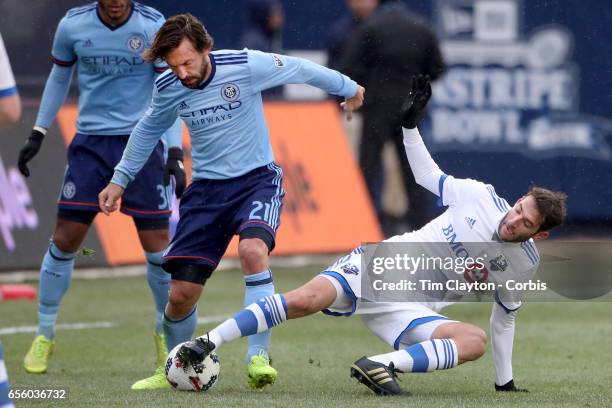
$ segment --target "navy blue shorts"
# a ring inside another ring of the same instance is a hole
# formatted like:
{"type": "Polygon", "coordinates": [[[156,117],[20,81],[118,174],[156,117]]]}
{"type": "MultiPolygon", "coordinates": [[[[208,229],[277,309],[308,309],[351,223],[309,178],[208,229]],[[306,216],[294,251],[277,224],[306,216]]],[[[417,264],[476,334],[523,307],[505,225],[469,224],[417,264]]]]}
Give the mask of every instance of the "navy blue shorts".
{"type": "MultiPolygon", "coordinates": [[[[120,160],[127,143],[129,136],[105,136],[85,135],[77,133],[68,150],[68,164],[65,171],[63,184],[58,202],[58,209],[62,212],[77,210],[84,211],[99,212],[98,195],[107,185],[113,176],[114,168],[120,160]]],[[[160,141],[143,168],[129,185],[123,195],[120,211],[135,218],[166,219],[170,217],[172,186],[163,186],[164,159],[163,146],[160,141]]]]}
{"type": "Polygon", "coordinates": [[[285,192],[282,187],[283,172],[275,163],[252,170],[244,175],[232,179],[218,180],[205,179],[193,181],[181,198],[179,210],[180,217],[174,237],[164,255],[162,265],[164,269],[172,274],[174,279],[203,282],[216,267],[226,250],[232,237],[237,234],[242,235],[247,232],[251,232],[247,237],[257,237],[258,233],[271,238],[269,248],[273,249],[276,232],[279,226],[282,203],[285,192]],[[188,266],[194,266],[197,271],[208,274],[200,279],[182,278],[174,273],[188,266]]]}

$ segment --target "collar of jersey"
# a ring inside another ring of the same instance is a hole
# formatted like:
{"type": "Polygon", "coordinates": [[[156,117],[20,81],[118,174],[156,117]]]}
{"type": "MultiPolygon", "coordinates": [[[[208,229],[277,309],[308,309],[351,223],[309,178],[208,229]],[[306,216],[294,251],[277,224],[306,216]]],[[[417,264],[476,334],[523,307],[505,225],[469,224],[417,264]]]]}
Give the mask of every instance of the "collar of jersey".
{"type": "Polygon", "coordinates": [[[211,52],[209,54],[211,66],[211,72],[209,77],[196,88],[196,89],[203,90],[213,79],[215,75],[216,71],[216,63],[214,57],[211,52]]]}
{"type": "Polygon", "coordinates": [[[123,26],[131,19],[134,9],[134,5],[132,1],[130,12],[128,18],[121,24],[117,26],[112,26],[106,23],[101,17],[99,12],[99,8],[100,7],[96,6],[96,14],[100,22],[105,26],[112,31],[114,31],[123,26]]]}
{"type": "Polygon", "coordinates": [[[508,212],[505,212],[498,216],[494,223],[495,227],[491,240],[493,241],[500,242],[500,243],[504,242],[499,235],[499,227],[503,218],[504,218],[507,213],[508,212]]]}

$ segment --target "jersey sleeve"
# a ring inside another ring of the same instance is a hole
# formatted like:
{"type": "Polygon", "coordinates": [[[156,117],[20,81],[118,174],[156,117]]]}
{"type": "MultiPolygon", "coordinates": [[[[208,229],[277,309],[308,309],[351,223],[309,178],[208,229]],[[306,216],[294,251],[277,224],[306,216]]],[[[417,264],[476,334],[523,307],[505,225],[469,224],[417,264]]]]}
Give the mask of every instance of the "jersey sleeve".
{"type": "Polygon", "coordinates": [[[494,303],[493,306],[490,321],[490,325],[492,349],[493,358],[495,369],[495,381],[497,385],[502,385],[513,379],[513,369],[512,365],[513,347],[515,328],[516,311],[508,312],[503,309],[498,303],[494,303]]]}
{"type": "Polygon", "coordinates": [[[252,83],[255,93],[274,87],[287,84],[306,84],[317,87],[331,94],[349,98],[353,97],[357,92],[357,83],[341,73],[319,65],[305,59],[300,58],[249,50],[248,55],[252,78],[252,83]]]}
{"type": "Polygon", "coordinates": [[[468,178],[466,179],[458,178],[445,174],[441,174],[438,180],[438,191],[441,203],[445,206],[451,206],[463,200],[470,199],[477,199],[482,195],[486,193],[486,184],[476,180],[468,178]]]}
{"type": "Polygon", "coordinates": [[[63,18],[58,25],[54,38],[51,55],[54,63],[58,65],[67,67],[72,65],[78,60],[74,50],[73,42],[70,37],[69,29],[67,19],[63,18]]]}
{"type": "Polygon", "coordinates": [[[3,40],[0,34],[0,98],[10,96],[16,94],[17,90],[15,81],[8,56],[4,46],[3,40]]]}
{"type": "MultiPolygon", "coordinates": [[[[166,21],[164,17],[162,17],[155,22],[149,35],[149,44],[146,46],[149,47],[153,41],[155,36],[161,27],[166,21]]],[[[166,62],[161,59],[157,59],[153,64],[153,68],[156,73],[160,74],[167,70],[169,67],[166,62]]]]}
{"type": "Polygon", "coordinates": [[[162,136],[177,120],[177,111],[169,98],[162,97],[155,87],[153,94],[151,105],[132,131],[121,160],[117,165],[111,182],[125,188],[129,182],[131,182],[146,163],[151,153],[162,136]]]}

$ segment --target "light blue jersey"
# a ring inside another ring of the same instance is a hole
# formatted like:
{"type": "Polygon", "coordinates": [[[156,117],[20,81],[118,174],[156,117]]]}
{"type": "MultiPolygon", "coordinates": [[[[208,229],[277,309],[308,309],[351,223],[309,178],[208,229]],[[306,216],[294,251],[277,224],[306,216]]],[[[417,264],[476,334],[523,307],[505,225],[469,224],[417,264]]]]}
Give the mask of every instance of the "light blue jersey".
{"type": "Polygon", "coordinates": [[[277,86],[292,83],[303,83],[315,86],[329,93],[349,98],[356,94],[358,87],[354,81],[336,71],[323,67],[304,59],[260,52],[245,49],[241,51],[227,50],[214,51],[210,54],[211,70],[210,77],[195,90],[184,86],[172,71],[167,71],[156,80],[151,106],[133,131],[121,161],[116,167],[112,182],[125,187],[134,177],[143,165],[163,132],[180,116],[189,130],[191,136],[193,167],[193,180],[206,179],[225,179],[237,177],[274,161],[260,91],[277,86]]]}
{"type": "Polygon", "coordinates": [[[77,127],[78,133],[90,135],[126,135],[130,133],[149,105],[152,92],[152,85],[157,75],[168,68],[164,63],[152,64],[144,61],[140,55],[152,41],[156,32],[165,20],[162,14],[152,8],[133,2],[130,16],[124,24],[114,27],[107,25],[100,17],[96,2],[69,10],[58,25],[53,44],[52,59],[55,65],[47,83],[36,122],[38,126],[48,128],[65,99],[71,77],[75,64],[78,76],[79,95],[77,127]]]}

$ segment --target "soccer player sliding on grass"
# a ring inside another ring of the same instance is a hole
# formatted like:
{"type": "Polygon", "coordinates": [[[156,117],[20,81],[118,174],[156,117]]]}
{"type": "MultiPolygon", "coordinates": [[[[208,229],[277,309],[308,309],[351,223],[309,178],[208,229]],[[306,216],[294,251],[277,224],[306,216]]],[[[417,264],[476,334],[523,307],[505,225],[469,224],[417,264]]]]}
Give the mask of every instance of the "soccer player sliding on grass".
{"type": "MultiPolygon", "coordinates": [[[[362,262],[364,249],[359,247],[301,287],[288,293],[267,296],[250,305],[206,334],[184,344],[176,354],[183,362],[194,364],[202,361],[207,354],[230,341],[267,330],[285,321],[313,314],[318,311],[337,316],[359,314],[368,328],[397,351],[361,358],[351,366],[351,375],[380,395],[399,395],[407,393],[396,382],[396,372],[424,372],[453,368],[462,363],[478,359],[485,353],[487,336],[482,329],[472,324],[451,320],[437,312],[466,293],[447,291],[440,301],[415,301],[408,297],[405,302],[391,302],[363,301],[360,274],[367,272],[362,262]]],[[[488,249],[485,263],[491,270],[482,275],[458,274],[444,270],[426,271],[432,281],[445,283],[454,278],[467,282],[493,280],[493,274],[502,272],[530,280],[539,265],[539,255],[532,240],[548,238],[550,228],[562,224],[566,211],[566,194],[533,187],[511,207],[505,200],[497,196],[492,186],[470,179],[460,179],[445,175],[432,159],[422,140],[416,125],[431,95],[430,78],[419,76],[413,79],[411,90],[402,109],[402,123],[406,153],[417,182],[438,196],[448,210],[419,230],[390,238],[386,243],[411,243],[425,250],[427,256],[440,255],[433,250],[443,248],[456,259],[465,257],[475,242],[488,249]]],[[[512,357],[515,317],[521,304],[520,299],[510,296],[505,286],[497,290],[490,321],[495,370],[495,389],[499,391],[527,391],[514,386],[512,367],[512,357]]]]}

